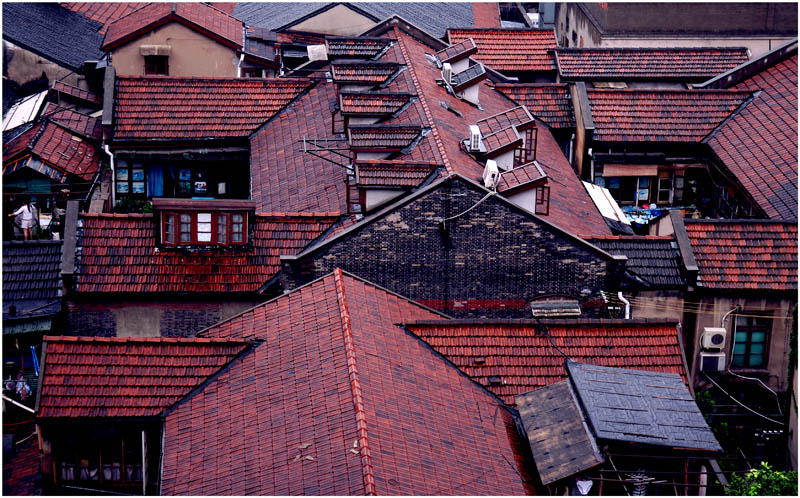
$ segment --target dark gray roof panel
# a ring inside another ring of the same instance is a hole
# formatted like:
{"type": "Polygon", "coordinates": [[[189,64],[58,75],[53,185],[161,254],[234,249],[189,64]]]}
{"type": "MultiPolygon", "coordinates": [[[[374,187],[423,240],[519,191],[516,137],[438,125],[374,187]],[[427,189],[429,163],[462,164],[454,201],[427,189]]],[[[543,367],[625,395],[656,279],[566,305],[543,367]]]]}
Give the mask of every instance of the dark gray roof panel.
{"type": "Polygon", "coordinates": [[[517,407],[530,444],[535,463],[543,484],[546,485],[594,467],[604,462],[593,439],[584,421],[568,380],[559,382],[516,397],[517,407]]]}
{"type": "Polygon", "coordinates": [[[86,60],[98,60],[102,55],[100,48],[104,37],[98,32],[102,25],[95,21],[90,20],[55,3],[17,3],[3,2],[3,38],[17,45],[70,69],[78,69],[86,60]]]}
{"type": "Polygon", "coordinates": [[[628,259],[627,270],[656,287],[669,289],[680,288],[686,285],[685,277],[682,273],[681,257],[676,241],[660,237],[656,238],[640,236],[620,236],[604,238],[592,239],[591,243],[613,255],[625,255],[628,259]]]}
{"type": "Polygon", "coordinates": [[[4,318],[12,305],[16,307],[18,316],[24,312],[36,309],[33,313],[26,314],[32,316],[57,312],[60,308],[61,290],[61,278],[60,269],[62,249],[62,241],[18,241],[3,243],[3,306],[4,318]],[[50,303],[59,303],[52,306],[45,306],[50,303]]]}
{"type": "Polygon", "coordinates": [[[591,365],[567,361],[566,366],[572,384],[596,437],[600,439],[711,451],[722,450],[680,375],[591,365]]]}
{"type": "MultiPolygon", "coordinates": [[[[443,2],[423,3],[398,3],[386,2],[364,3],[356,2],[351,4],[381,21],[397,15],[435,36],[444,37],[448,26],[471,27],[474,23],[473,13],[471,3],[447,3],[443,2]]],[[[286,3],[272,2],[268,3],[242,2],[235,5],[234,16],[250,25],[276,29],[291,23],[330,4],[292,2],[286,3]]]]}

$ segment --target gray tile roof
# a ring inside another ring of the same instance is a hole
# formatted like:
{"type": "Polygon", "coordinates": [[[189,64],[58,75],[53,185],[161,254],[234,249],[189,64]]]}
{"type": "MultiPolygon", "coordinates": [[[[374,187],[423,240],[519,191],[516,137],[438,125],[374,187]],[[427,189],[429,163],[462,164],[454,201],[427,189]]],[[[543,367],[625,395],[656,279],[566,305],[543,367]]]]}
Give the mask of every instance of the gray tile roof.
{"type": "MultiPolygon", "coordinates": [[[[448,26],[471,27],[474,23],[472,4],[467,2],[447,3],[443,2],[421,3],[402,2],[402,3],[385,2],[365,3],[356,2],[350,4],[373,16],[379,22],[396,15],[402,17],[418,27],[437,37],[443,37],[448,26]]],[[[272,2],[268,3],[242,2],[235,5],[234,16],[250,25],[276,29],[293,22],[330,4],[318,3],[272,2]]],[[[370,27],[365,25],[364,31],[370,27]]]]}
{"type": "Polygon", "coordinates": [[[60,269],[62,249],[62,241],[16,241],[3,243],[3,307],[4,319],[11,305],[16,306],[18,317],[52,314],[60,309],[61,289],[61,278],[60,269]],[[22,314],[31,310],[36,310],[31,313],[22,314]],[[59,304],[47,305],[55,302],[59,304]]]}
{"type": "Polygon", "coordinates": [[[581,403],[584,412],[597,439],[648,444],[667,447],[714,451],[722,450],[680,375],[591,365],[567,361],[566,366],[573,388],[581,403]]]}
{"type": "Polygon", "coordinates": [[[102,26],[99,22],[90,20],[55,3],[17,3],[3,2],[3,38],[19,46],[70,69],[77,69],[87,60],[98,60],[102,54],[100,47],[104,38],[98,31],[102,26]]]}
{"type": "Polygon", "coordinates": [[[546,485],[594,467],[604,462],[584,420],[568,380],[559,382],[516,397],[516,402],[542,483],[546,485]]]}
{"type": "Polygon", "coordinates": [[[679,288],[686,285],[685,277],[682,273],[681,257],[676,240],[662,237],[628,236],[617,236],[590,240],[591,243],[613,255],[625,255],[628,259],[626,268],[631,273],[657,288],[679,288]]]}

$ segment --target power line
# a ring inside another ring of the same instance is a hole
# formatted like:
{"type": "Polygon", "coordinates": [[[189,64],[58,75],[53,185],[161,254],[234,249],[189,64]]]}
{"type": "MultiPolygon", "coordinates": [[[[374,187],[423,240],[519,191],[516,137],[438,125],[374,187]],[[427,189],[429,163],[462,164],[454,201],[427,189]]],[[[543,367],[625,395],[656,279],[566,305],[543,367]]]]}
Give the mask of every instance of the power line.
{"type": "Polygon", "coordinates": [[[776,424],[781,426],[785,426],[785,424],[781,422],[766,416],[745,405],[726,391],[710,377],[704,372],[701,372],[710,382],[718,388],[733,401],[744,408],[758,416],[776,424]]]}

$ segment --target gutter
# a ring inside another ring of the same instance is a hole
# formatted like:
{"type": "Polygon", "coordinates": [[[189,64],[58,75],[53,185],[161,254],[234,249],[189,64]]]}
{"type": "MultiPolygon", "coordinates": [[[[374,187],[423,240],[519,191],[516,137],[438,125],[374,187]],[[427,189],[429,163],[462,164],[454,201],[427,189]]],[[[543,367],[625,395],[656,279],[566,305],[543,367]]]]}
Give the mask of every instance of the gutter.
{"type": "Polygon", "coordinates": [[[112,203],[111,205],[112,211],[116,204],[115,200],[116,196],[116,183],[115,166],[113,153],[110,151],[109,147],[106,143],[103,147],[103,151],[107,154],[109,158],[112,177],[111,193],[112,199],[112,203]]]}

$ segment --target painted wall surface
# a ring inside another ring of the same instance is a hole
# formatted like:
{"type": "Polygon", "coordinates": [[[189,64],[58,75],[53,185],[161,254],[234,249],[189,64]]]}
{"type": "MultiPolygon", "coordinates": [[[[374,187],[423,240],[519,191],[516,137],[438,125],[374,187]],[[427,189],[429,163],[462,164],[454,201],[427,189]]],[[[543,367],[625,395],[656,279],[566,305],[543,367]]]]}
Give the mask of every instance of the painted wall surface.
{"type": "Polygon", "coordinates": [[[396,189],[376,189],[372,188],[366,190],[365,199],[366,209],[371,210],[388,202],[389,201],[398,197],[405,193],[405,191],[396,189]]]}
{"type": "MultiPolygon", "coordinates": [[[[583,116],[580,104],[579,93],[576,84],[570,84],[569,89],[575,116],[576,126],[575,142],[573,154],[573,161],[572,165],[577,175],[581,178],[585,178],[583,171],[583,166],[585,158],[588,152],[586,149],[587,131],[583,123],[583,116]]],[[[590,178],[589,181],[594,180],[590,178]]]]}
{"type": "MultiPolygon", "coordinates": [[[[761,369],[734,369],[745,375],[758,377],[776,391],[787,391],[787,382],[789,343],[792,323],[791,314],[798,301],[787,298],[756,298],[717,296],[706,296],[699,299],[688,298],[687,301],[699,302],[700,308],[694,320],[695,326],[690,330],[686,330],[687,340],[691,341],[692,347],[687,346],[687,351],[693,350],[693,358],[688,358],[695,385],[708,383],[699,370],[699,343],[704,327],[720,327],[723,316],[737,304],[741,306],[744,314],[773,316],[772,327],[768,337],[766,366],[761,369]]],[[[732,345],[733,318],[732,314],[725,323],[728,334],[726,346],[723,350],[726,354],[726,363],[730,362],[732,345]]],[[[687,317],[686,322],[691,322],[687,317]]]]}
{"type": "Polygon", "coordinates": [[[17,46],[3,39],[4,74],[9,80],[21,85],[39,78],[44,72],[50,83],[57,80],[61,80],[71,85],[86,88],[84,78],[71,70],[48,60],[34,53],[17,46]]]}
{"type": "Polygon", "coordinates": [[[785,36],[765,37],[738,37],[734,36],[718,37],[713,36],[705,37],[651,36],[642,37],[632,36],[611,36],[607,35],[602,37],[601,47],[634,47],[651,48],[674,47],[747,47],[750,51],[750,59],[755,58],[793,39],[785,36]]]}
{"type": "Polygon", "coordinates": [[[536,192],[536,188],[530,188],[506,197],[511,201],[520,207],[533,214],[535,214],[536,192]]]}
{"type": "Polygon", "coordinates": [[[106,303],[72,300],[67,303],[67,320],[66,335],[113,337],[190,337],[200,330],[237,314],[266,300],[266,298],[241,298],[222,301],[208,300],[182,300],[168,299],[162,300],[110,301],[106,303]]]}
{"type": "Polygon", "coordinates": [[[319,33],[342,36],[353,36],[361,34],[377,24],[374,21],[362,15],[343,5],[338,5],[330,9],[291,27],[290,30],[315,33],[319,33]]]}
{"type": "Polygon", "coordinates": [[[112,51],[112,61],[118,75],[144,75],[144,57],[140,52],[140,45],[167,45],[171,47],[169,58],[169,76],[226,77],[236,77],[238,59],[234,50],[176,22],[172,22],[156,29],[112,51]]]}
{"type": "Polygon", "coordinates": [[[644,291],[636,293],[631,308],[631,316],[633,319],[644,318],[661,318],[681,321],[683,317],[684,300],[683,291],[673,290],[675,291],[644,291]]]}
{"type": "Polygon", "coordinates": [[[282,284],[285,289],[291,289],[328,273],[337,267],[451,315],[463,317],[520,317],[531,316],[527,305],[533,298],[548,294],[566,294],[579,299],[588,316],[599,315],[599,291],[617,288],[615,263],[590,248],[496,198],[489,198],[463,216],[448,221],[443,231],[440,220],[460,213],[475,205],[486,193],[460,180],[453,180],[374,221],[358,231],[342,237],[322,249],[299,260],[283,260],[282,284]]]}

